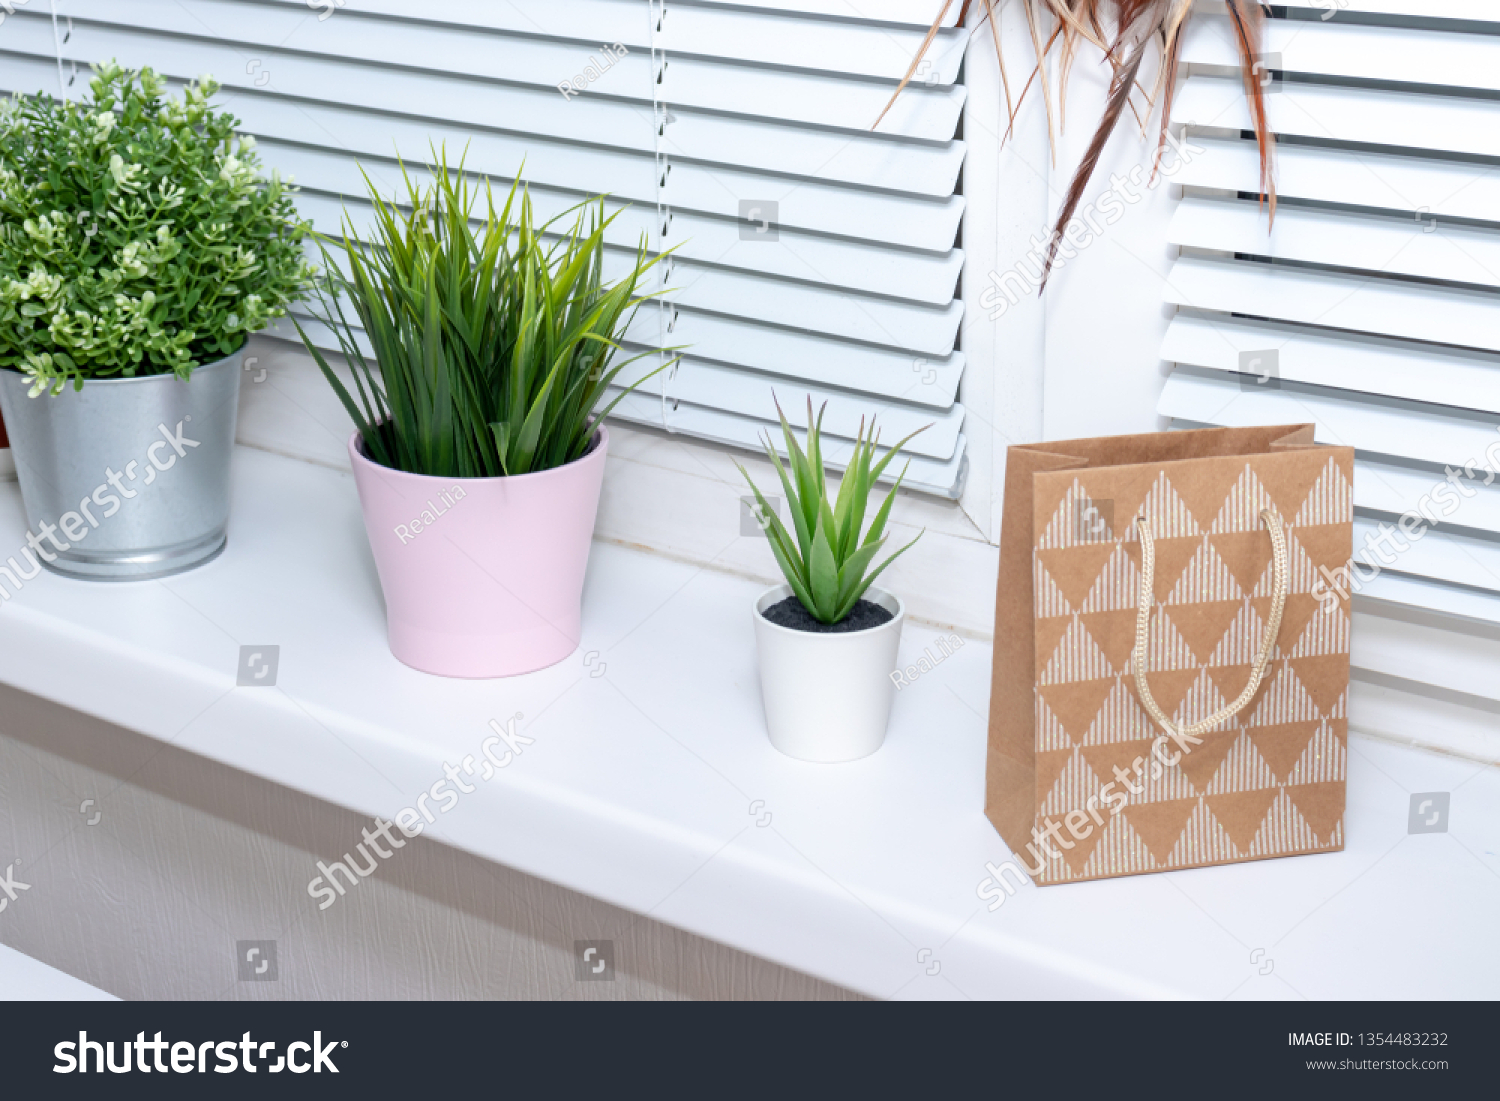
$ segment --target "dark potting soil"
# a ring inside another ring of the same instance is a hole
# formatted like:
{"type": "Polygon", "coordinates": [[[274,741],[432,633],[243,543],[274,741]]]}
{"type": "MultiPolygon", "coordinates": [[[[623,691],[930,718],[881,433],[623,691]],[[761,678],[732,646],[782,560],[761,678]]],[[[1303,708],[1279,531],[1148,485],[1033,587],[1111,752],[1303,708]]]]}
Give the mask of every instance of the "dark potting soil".
{"type": "Polygon", "coordinates": [[[888,622],[895,617],[889,610],[868,600],[860,599],[845,619],[833,624],[826,624],[813,617],[796,596],[792,595],[764,610],[763,616],[776,625],[795,630],[817,633],[849,633],[875,628],[888,622]]]}

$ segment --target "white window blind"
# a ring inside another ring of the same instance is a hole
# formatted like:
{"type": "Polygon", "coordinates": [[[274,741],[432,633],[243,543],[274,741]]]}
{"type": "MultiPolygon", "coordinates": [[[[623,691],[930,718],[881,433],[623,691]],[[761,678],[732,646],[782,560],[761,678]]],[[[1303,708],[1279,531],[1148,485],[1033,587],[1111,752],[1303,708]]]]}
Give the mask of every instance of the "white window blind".
{"type": "Polygon", "coordinates": [[[1371,557],[1402,602],[1494,620],[1500,587],[1500,275],[1500,7],[1491,0],[1310,0],[1273,8],[1265,34],[1266,104],[1277,143],[1278,210],[1270,233],[1259,190],[1258,156],[1228,20],[1201,8],[1183,50],[1189,72],[1173,108],[1197,149],[1173,181],[1184,185],[1168,234],[1181,253],[1168,278],[1167,301],[1176,307],[1161,356],[1175,365],[1158,410],[1183,426],[1316,421],[1319,440],[1356,447],[1356,561],[1364,555],[1365,537],[1425,507],[1439,521],[1404,550],[1385,549],[1371,557]]]}
{"type": "MultiPolygon", "coordinates": [[[[653,252],[676,247],[670,267],[662,266],[663,300],[643,306],[626,337],[632,351],[684,345],[685,359],[617,407],[624,420],[753,449],[775,419],[774,392],[795,424],[805,419],[805,395],[827,402],[830,464],[838,466],[864,415],[878,413],[886,443],[931,423],[911,444],[909,486],[956,498],[964,476],[963,406],[956,400],[965,357],[958,349],[962,141],[956,137],[964,93],[957,81],[965,32],[953,25],[957,4],[912,83],[875,134],[869,130],[911,62],[942,0],[505,0],[454,0],[428,5],[386,0],[56,0],[57,34],[47,0],[31,0],[0,24],[0,84],[4,91],[85,93],[91,62],[113,58],[130,67],[153,66],[176,84],[210,72],[224,84],[223,99],[258,140],[265,163],[295,177],[301,209],[320,231],[337,237],[342,206],[360,222],[368,213],[360,164],[387,193],[398,190],[397,155],[420,167],[443,142],[453,160],[467,147],[467,170],[506,183],[523,169],[540,215],[551,216],[591,195],[608,194],[619,216],[608,241],[618,273],[644,233],[653,252]]],[[[663,361],[649,356],[630,369],[639,377],[663,361]]],[[[336,348],[332,335],[314,323],[308,333],[336,348]]]]}

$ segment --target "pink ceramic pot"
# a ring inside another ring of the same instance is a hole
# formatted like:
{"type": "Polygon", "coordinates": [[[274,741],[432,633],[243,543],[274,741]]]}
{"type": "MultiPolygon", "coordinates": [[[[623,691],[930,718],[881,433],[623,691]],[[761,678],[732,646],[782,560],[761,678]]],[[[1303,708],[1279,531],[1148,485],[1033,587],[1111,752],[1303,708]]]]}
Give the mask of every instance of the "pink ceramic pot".
{"type": "Polygon", "coordinates": [[[376,464],[364,455],[358,431],[351,436],[349,449],[366,528],[386,601],[389,645],[395,658],[419,670],[451,677],[482,678],[516,675],[558,663],[576,649],[581,635],[581,596],[605,467],[608,433],[601,425],[587,455],[561,468],[510,477],[456,479],[410,474],[376,464]]]}

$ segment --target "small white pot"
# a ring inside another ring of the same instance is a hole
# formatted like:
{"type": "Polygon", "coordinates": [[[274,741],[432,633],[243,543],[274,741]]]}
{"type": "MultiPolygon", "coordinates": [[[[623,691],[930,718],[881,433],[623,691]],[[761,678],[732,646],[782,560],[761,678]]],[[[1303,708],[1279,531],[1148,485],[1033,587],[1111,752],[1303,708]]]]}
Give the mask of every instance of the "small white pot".
{"type": "Polygon", "coordinates": [[[767,730],[772,744],[783,753],[801,760],[825,763],[849,761],[868,756],[880,748],[885,736],[894,689],[891,673],[896,669],[905,606],[895,596],[872,586],[863,597],[893,613],[893,619],[877,627],[852,633],[817,633],[784,628],[764,618],[763,611],[792,594],[790,587],[783,585],[767,590],[752,605],[767,730]]]}

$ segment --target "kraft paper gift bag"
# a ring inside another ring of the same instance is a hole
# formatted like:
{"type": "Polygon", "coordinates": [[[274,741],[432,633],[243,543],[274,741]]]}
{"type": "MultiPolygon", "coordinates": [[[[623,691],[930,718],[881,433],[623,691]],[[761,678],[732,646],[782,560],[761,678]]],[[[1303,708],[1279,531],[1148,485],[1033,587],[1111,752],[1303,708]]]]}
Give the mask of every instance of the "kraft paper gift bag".
{"type": "Polygon", "coordinates": [[[1311,424],[1176,432],[1047,443],[1009,448],[1001,546],[987,771],[986,814],[1038,884],[1048,884],[1335,850],[1343,848],[1350,620],[1348,593],[1325,582],[1351,558],[1353,449],[1315,445],[1311,424]]]}

